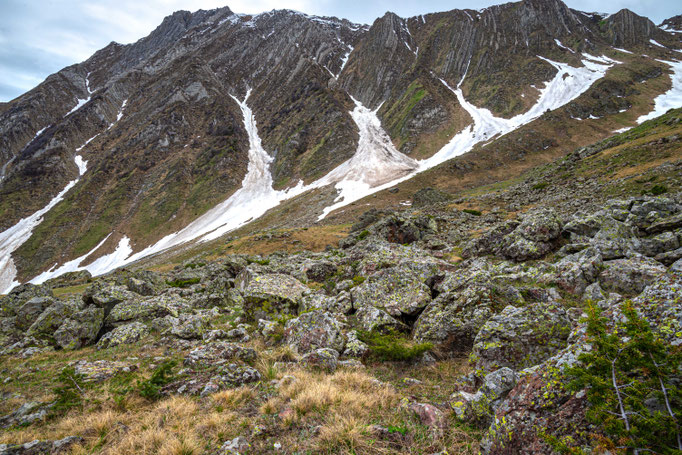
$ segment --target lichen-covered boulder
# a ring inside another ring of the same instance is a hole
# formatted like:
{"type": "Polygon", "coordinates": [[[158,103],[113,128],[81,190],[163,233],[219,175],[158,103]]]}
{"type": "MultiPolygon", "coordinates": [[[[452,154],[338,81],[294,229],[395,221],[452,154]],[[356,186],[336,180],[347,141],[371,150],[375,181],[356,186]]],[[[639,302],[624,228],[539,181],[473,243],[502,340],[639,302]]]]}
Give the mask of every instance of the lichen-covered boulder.
{"type": "Polygon", "coordinates": [[[338,366],[338,362],[339,354],[336,350],[328,348],[322,348],[310,352],[306,354],[301,358],[300,363],[305,366],[310,368],[323,370],[330,373],[336,370],[338,366]]]}
{"type": "Polygon", "coordinates": [[[525,214],[520,224],[509,234],[503,238],[502,252],[505,257],[517,261],[522,261],[541,258],[553,249],[558,238],[560,237],[562,224],[561,220],[557,214],[553,209],[540,209],[525,214]]]}
{"type": "Polygon", "coordinates": [[[430,290],[419,277],[405,267],[399,266],[382,270],[369,277],[365,282],[351,290],[352,301],[356,307],[373,306],[382,309],[392,316],[397,317],[404,315],[412,316],[421,312],[431,300],[430,290]]]}
{"type": "Polygon", "coordinates": [[[194,349],[184,358],[184,365],[193,367],[204,368],[210,368],[221,362],[228,360],[233,360],[237,359],[249,362],[255,360],[257,356],[256,351],[251,348],[247,348],[235,343],[220,341],[205,344],[194,349]]]}
{"type": "Polygon", "coordinates": [[[143,296],[150,296],[156,294],[157,290],[156,286],[150,281],[143,280],[136,277],[129,277],[126,284],[127,288],[131,291],[143,296]]]}
{"type": "Polygon", "coordinates": [[[557,273],[556,272],[558,286],[564,290],[575,295],[581,295],[590,284],[596,281],[603,266],[603,260],[599,251],[594,248],[589,247],[578,252],[567,256],[560,260],[556,265],[557,273]]]}
{"type": "Polygon", "coordinates": [[[353,306],[350,294],[346,291],[342,291],[337,296],[328,296],[323,293],[311,293],[304,296],[301,303],[301,310],[304,311],[321,310],[332,313],[348,314],[352,312],[353,306]]]}
{"type": "Polygon", "coordinates": [[[294,319],[289,320],[286,325],[284,330],[285,342],[294,349],[294,351],[300,354],[304,354],[316,349],[323,348],[331,348],[339,352],[343,351],[345,340],[341,330],[341,324],[332,316],[328,313],[321,310],[315,310],[301,315],[294,319]]]}
{"type": "Polygon", "coordinates": [[[54,332],[54,339],[57,345],[64,349],[77,349],[92,344],[96,339],[103,325],[104,317],[104,309],[91,305],[80,311],[74,313],[54,332]]]}
{"type": "Polygon", "coordinates": [[[96,345],[97,349],[104,349],[114,347],[123,344],[133,344],[149,334],[150,330],[145,324],[138,322],[133,322],[118,327],[107,333],[98,341],[96,345]]]}
{"type": "Polygon", "coordinates": [[[30,327],[43,312],[44,311],[55,302],[53,298],[42,296],[44,297],[34,297],[30,299],[18,308],[16,310],[16,319],[15,321],[17,328],[24,330],[30,327]]]}
{"type": "Polygon", "coordinates": [[[80,360],[73,365],[76,374],[82,375],[85,382],[100,382],[112,377],[119,373],[125,373],[137,370],[137,366],[126,362],[103,360],[94,361],[80,360]]]}
{"type": "Polygon", "coordinates": [[[135,321],[139,322],[151,320],[158,317],[162,317],[169,313],[163,308],[148,300],[140,300],[139,298],[129,300],[116,304],[110,311],[106,317],[105,323],[107,327],[111,328],[123,325],[135,321]]]}
{"type": "Polygon", "coordinates": [[[83,302],[86,304],[92,304],[102,308],[105,310],[105,316],[116,305],[122,302],[139,298],[123,286],[118,286],[105,281],[98,281],[87,287],[82,296],[83,302]]]}
{"type": "Polygon", "coordinates": [[[335,274],[337,270],[337,266],[333,262],[326,260],[319,260],[306,265],[305,270],[306,276],[309,280],[322,283],[323,282],[335,274]]]}
{"type": "Polygon", "coordinates": [[[489,372],[505,367],[520,370],[540,363],[566,347],[568,337],[571,331],[571,321],[566,312],[558,303],[537,303],[524,308],[508,306],[500,313],[492,317],[485,323],[476,336],[470,358],[478,375],[483,376],[489,372]]]}
{"type": "Polygon", "coordinates": [[[640,293],[649,283],[665,274],[667,270],[663,265],[652,259],[642,256],[635,256],[627,259],[620,259],[604,262],[604,269],[599,276],[599,282],[603,289],[628,295],[640,293]]]}
{"type": "Polygon", "coordinates": [[[181,314],[178,318],[178,322],[171,327],[170,332],[173,335],[179,338],[188,339],[201,339],[206,331],[208,330],[208,322],[206,318],[201,315],[185,314],[181,314]]]}
{"type": "Polygon", "coordinates": [[[245,313],[251,318],[255,320],[277,314],[296,314],[304,293],[309,289],[299,281],[288,275],[271,273],[258,274],[251,271],[247,268],[240,273],[235,283],[243,296],[245,313]]]}
{"type": "Polygon", "coordinates": [[[408,331],[408,327],[403,323],[390,316],[387,312],[378,308],[371,306],[365,306],[359,308],[355,314],[355,316],[361,330],[368,331],[376,331],[385,333],[392,331],[408,331]]]}
{"type": "Polygon", "coordinates": [[[363,357],[369,352],[369,348],[366,343],[359,340],[357,331],[351,329],[346,335],[346,341],[345,348],[342,354],[346,357],[358,358],[363,357]]]}
{"type": "Polygon", "coordinates": [[[451,289],[442,293],[428,305],[416,321],[413,332],[415,340],[421,342],[430,342],[446,351],[463,352],[470,348],[478,331],[488,319],[508,305],[521,303],[511,294],[502,293],[504,286],[496,286],[482,278],[480,281],[475,281],[468,284],[460,283],[451,285],[451,289]]]}
{"type": "Polygon", "coordinates": [[[36,297],[55,298],[52,290],[45,286],[26,283],[15,288],[8,294],[6,296],[0,297],[0,317],[11,317],[16,316],[16,310],[29,300],[36,297]]]}
{"type": "Polygon", "coordinates": [[[504,367],[486,375],[483,379],[483,384],[476,393],[468,393],[463,391],[455,392],[451,397],[451,406],[455,415],[459,420],[469,422],[483,428],[487,427],[493,420],[495,412],[499,405],[509,392],[516,385],[518,378],[515,372],[511,368],[504,367]]]}
{"type": "Polygon", "coordinates": [[[427,235],[436,233],[439,228],[434,218],[427,215],[411,215],[400,213],[396,213],[382,219],[375,225],[374,230],[376,234],[382,237],[389,242],[403,245],[412,243],[422,239],[427,235]]]}
{"type": "Polygon", "coordinates": [[[37,338],[48,340],[52,343],[55,331],[62,325],[64,321],[72,315],[78,309],[74,306],[67,303],[56,301],[40,314],[40,315],[30,327],[27,331],[27,335],[37,338]]]}

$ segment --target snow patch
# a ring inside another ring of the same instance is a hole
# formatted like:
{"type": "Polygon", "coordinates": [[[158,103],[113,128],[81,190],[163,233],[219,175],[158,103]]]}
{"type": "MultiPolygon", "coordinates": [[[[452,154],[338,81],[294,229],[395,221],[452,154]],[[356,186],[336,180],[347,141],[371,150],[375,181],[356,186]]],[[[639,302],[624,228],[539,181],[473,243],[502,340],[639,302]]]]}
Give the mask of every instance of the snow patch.
{"type": "Polygon", "coordinates": [[[572,49],[567,47],[561,43],[558,39],[554,39],[555,43],[561,48],[567,50],[572,53],[574,53],[576,52],[572,49]]]}
{"type": "Polygon", "coordinates": [[[632,52],[625,49],[620,48],[616,48],[614,47],[613,49],[618,51],[621,52],[629,54],[633,54],[632,52]]]}
{"type": "Polygon", "coordinates": [[[663,45],[652,39],[649,39],[650,43],[655,45],[659,47],[661,47],[667,49],[667,47],[663,45]]]}
{"type": "Polygon", "coordinates": [[[89,96],[85,99],[77,99],[77,103],[75,107],[68,113],[64,116],[67,117],[74,112],[78,110],[88,102],[90,101],[92,93],[93,93],[90,88],[89,77],[91,73],[89,72],[86,76],[86,89],[88,93],[89,96]]]}
{"type": "Polygon", "coordinates": [[[673,72],[671,76],[672,86],[670,90],[658,96],[654,99],[655,107],[651,112],[638,118],[636,123],[640,124],[647,120],[649,120],[664,114],[670,109],[682,107],[682,62],[658,60],[659,62],[664,63],[670,66],[673,72]]]}

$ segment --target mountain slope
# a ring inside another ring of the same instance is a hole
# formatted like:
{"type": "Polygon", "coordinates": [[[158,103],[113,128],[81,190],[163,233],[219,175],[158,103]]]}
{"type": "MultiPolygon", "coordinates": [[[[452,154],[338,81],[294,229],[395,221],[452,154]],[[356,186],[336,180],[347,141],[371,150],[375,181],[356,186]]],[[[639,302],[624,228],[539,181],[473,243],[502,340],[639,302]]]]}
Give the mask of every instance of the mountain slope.
{"type": "MultiPolygon", "coordinates": [[[[672,60],[680,38],[654,26],[651,22],[626,10],[606,18],[571,10],[558,0],[539,0],[500,5],[480,11],[458,10],[406,19],[388,13],[369,27],[334,18],[318,18],[290,11],[275,11],[255,16],[235,15],[228,8],[170,15],[151,35],[129,46],[111,44],[86,61],[60,71],[33,90],[7,104],[0,116],[1,172],[0,189],[0,228],[9,239],[8,229],[50,204],[59,191],[78,175],[77,155],[88,162],[88,170],[74,187],[46,213],[18,248],[16,238],[0,243],[3,261],[16,267],[18,281],[26,281],[46,271],[87,267],[98,273],[160,249],[207,234],[207,226],[221,228],[214,236],[249,221],[219,208],[243,206],[234,202],[255,188],[246,188],[255,155],[264,158],[259,174],[268,180],[268,203],[253,208],[254,215],[304,191],[321,199],[298,216],[316,217],[451,159],[498,135],[504,135],[529,122],[553,123],[545,109],[567,109],[569,123],[595,117],[606,119],[582,141],[604,138],[613,127],[634,122],[633,114],[670,87],[667,65],[653,58],[672,60]],[[247,95],[252,122],[241,104],[247,95]]],[[[570,146],[573,134],[552,138],[552,147],[570,146]]],[[[15,277],[7,265],[1,287],[7,289],[15,277]]],[[[500,162],[493,160],[484,165],[493,168],[500,162]]]]}

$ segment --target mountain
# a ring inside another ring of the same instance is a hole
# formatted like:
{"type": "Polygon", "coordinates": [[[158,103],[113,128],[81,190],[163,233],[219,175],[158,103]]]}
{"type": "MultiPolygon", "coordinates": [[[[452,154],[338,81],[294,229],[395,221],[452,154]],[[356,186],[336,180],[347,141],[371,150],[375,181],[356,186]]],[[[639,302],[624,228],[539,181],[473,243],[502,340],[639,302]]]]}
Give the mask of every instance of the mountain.
{"type": "Polygon", "coordinates": [[[399,204],[388,190],[401,182],[438,181],[447,189],[468,182],[494,181],[504,167],[518,172],[637,123],[639,118],[668,105],[682,88],[676,49],[680,47],[680,37],[625,9],[610,16],[572,10],[558,0],[530,0],[477,10],[455,10],[403,19],[389,12],[369,26],[334,18],[311,16],[283,9],[253,16],[234,14],[229,8],[171,14],[148,36],[129,46],[112,43],[84,62],[66,68],[0,109],[0,287],[4,291],[26,280],[40,281],[83,268],[95,274],[177,247],[220,237],[277,208],[271,226],[321,222],[353,212],[336,210],[377,192],[377,206],[399,204]]]}

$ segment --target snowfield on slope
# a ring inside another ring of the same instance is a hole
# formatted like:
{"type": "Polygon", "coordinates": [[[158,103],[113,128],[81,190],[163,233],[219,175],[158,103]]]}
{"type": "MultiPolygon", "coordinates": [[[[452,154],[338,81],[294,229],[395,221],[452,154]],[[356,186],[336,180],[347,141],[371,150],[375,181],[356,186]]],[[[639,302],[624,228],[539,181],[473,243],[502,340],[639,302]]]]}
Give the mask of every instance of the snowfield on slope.
{"type": "Polygon", "coordinates": [[[676,61],[670,61],[658,60],[659,62],[664,63],[670,66],[672,71],[671,77],[672,87],[666,92],[658,96],[654,100],[654,108],[650,113],[641,116],[637,119],[637,123],[639,124],[664,114],[670,109],[682,107],[682,62],[676,61]]]}
{"type": "Polygon", "coordinates": [[[244,125],[249,137],[249,161],[247,173],[240,188],[231,196],[182,229],[163,238],[156,243],[134,254],[128,237],[121,237],[115,252],[102,256],[88,264],[86,260],[102,246],[106,239],[85,255],[41,274],[31,282],[38,283],[70,271],[87,270],[94,275],[99,275],[141,259],[191,241],[205,241],[217,238],[257,218],[283,201],[310,190],[334,184],[338,192],[333,204],[325,208],[319,219],[326,217],[330,212],[410,178],[417,174],[471,150],[475,145],[505,134],[540,117],[545,111],[558,108],[580,96],[614,64],[619,62],[603,56],[599,57],[584,54],[583,67],[578,68],[540,57],[557,69],[556,76],[541,89],[538,101],[530,110],[511,119],[497,118],[489,110],[477,107],[466,101],[459,87],[452,89],[446,82],[442,81],[455,95],[460,103],[473,119],[473,123],[454,136],[452,140],[432,157],[421,161],[416,161],[399,152],[383,129],[376,113],[355,100],[356,107],[350,114],[359,129],[358,147],[354,156],[320,179],[308,185],[301,183],[285,191],[274,191],[269,166],[273,159],[262,147],[253,112],[247,105],[250,89],[243,102],[233,97],[239,105],[244,117],[244,125]]]}
{"type": "MultiPolygon", "coordinates": [[[[22,219],[13,226],[6,230],[0,233],[0,294],[6,293],[16,286],[20,284],[16,279],[17,274],[17,270],[11,255],[16,250],[31,237],[34,228],[38,226],[43,220],[43,216],[58,203],[63,200],[66,193],[78,183],[79,178],[69,182],[62,191],[58,194],[44,207],[28,217],[22,219]]],[[[87,161],[84,161],[80,155],[76,155],[74,160],[79,172],[80,177],[87,171],[87,161]]]]}

